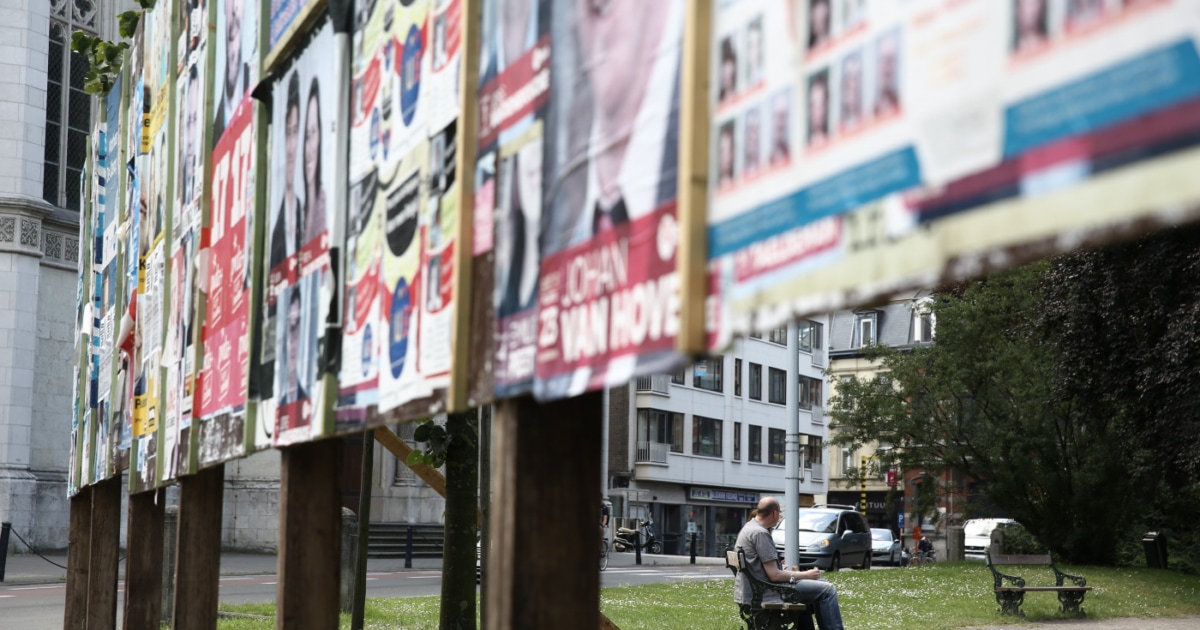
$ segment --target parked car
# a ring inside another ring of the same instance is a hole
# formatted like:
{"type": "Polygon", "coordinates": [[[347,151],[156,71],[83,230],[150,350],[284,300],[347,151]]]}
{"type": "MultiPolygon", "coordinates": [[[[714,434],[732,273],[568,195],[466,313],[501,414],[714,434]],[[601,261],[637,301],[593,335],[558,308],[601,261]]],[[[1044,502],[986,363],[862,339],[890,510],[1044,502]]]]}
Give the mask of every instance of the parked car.
{"type": "Polygon", "coordinates": [[[970,519],[964,522],[963,528],[964,538],[964,553],[968,556],[976,556],[982,558],[986,554],[991,542],[991,535],[996,526],[1015,523],[1015,520],[1007,518],[984,518],[982,519],[970,519]]]}
{"type": "Polygon", "coordinates": [[[900,566],[902,561],[901,542],[891,529],[881,528],[870,529],[872,541],[872,563],[894,566],[900,566]]]}
{"type": "MultiPolygon", "coordinates": [[[[836,571],[845,565],[863,569],[869,569],[872,561],[872,544],[870,532],[862,515],[851,506],[837,505],[818,505],[808,508],[800,508],[797,521],[799,541],[798,558],[801,563],[814,563],[823,570],[836,571]]],[[[779,554],[784,556],[786,521],[782,521],[773,532],[773,539],[779,554]]]]}

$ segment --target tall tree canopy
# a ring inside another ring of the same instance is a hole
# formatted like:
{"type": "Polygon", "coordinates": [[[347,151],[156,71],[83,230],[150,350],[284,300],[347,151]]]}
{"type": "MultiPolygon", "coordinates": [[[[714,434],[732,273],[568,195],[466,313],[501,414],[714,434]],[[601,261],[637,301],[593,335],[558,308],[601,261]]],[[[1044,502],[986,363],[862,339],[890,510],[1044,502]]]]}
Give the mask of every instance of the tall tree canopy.
{"type": "Polygon", "coordinates": [[[942,290],[933,306],[938,326],[935,345],[902,351],[881,346],[868,351],[887,373],[887,378],[840,383],[830,407],[838,444],[859,444],[877,441],[892,448],[882,455],[907,470],[924,469],[935,475],[953,467],[976,483],[991,504],[1020,522],[1055,553],[1073,562],[1108,563],[1136,560],[1142,531],[1156,529],[1168,532],[1173,565],[1194,570],[1200,566],[1200,539],[1195,532],[1200,512],[1200,390],[1194,385],[1200,372],[1200,228],[1186,228],[1099,250],[1079,252],[942,290]]]}

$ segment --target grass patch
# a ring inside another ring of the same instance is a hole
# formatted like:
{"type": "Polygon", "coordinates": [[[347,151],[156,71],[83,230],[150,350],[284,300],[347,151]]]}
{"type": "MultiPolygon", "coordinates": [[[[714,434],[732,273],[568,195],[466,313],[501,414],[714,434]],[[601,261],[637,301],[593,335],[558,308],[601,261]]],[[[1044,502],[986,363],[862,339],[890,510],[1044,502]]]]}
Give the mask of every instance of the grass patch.
{"type": "MultiPolygon", "coordinates": [[[[930,567],[881,571],[844,571],[827,576],[838,587],[845,624],[851,629],[880,630],[916,628],[939,630],[1020,622],[997,614],[990,573],[980,562],[943,563],[930,567]]],[[[608,587],[601,591],[601,609],[621,630],[704,629],[733,629],[742,627],[732,601],[732,578],[716,580],[699,579],[652,585],[608,587]]],[[[1083,603],[1089,619],[1175,617],[1200,614],[1200,577],[1153,569],[1065,566],[1062,570],[1084,576],[1094,588],[1083,603]]],[[[384,630],[437,630],[438,597],[367,600],[365,628],[384,630]]],[[[232,606],[221,606],[221,610],[262,615],[267,619],[221,619],[217,626],[222,630],[266,630],[274,627],[272,603],[232,606]]],[[[1054,593],[1029,593],[1023,607],[1029,622],[1062,619],[1054,593]]],[[[1029,585],[1053,585],[1053,573],[1046,567],[1013,567],[1012,573],[1026,577],[1029,585]]],[[[341,627],[349,628],[349,616],[343,614],[341,627]]]]}

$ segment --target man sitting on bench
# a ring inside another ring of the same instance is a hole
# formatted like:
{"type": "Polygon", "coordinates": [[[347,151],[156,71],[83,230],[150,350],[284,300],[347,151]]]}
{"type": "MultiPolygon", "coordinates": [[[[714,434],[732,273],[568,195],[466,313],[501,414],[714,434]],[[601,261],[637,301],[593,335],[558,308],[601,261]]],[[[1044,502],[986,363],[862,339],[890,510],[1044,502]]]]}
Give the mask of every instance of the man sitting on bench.
{"type": "MultiPolygon", "coordinates": [[[[780,501],[772,497],[763,497],[758,504],[755,516],[744,525],[737,538],[735,547],[743,550],[747,564],[746,570],[763,580],[776,583],[788,583],[799,592],[804,604],[815,607],[815,617],[821,630],[844,630],[836,588],[833,584],[820,580],[820,569],[814,568],[804,571],[785,570],[781,566],[771,532],[782,520],[780,501]]],[[[735,589],[735,601],[739,604],[751,604],[751,589],[747,575],[739,574],[735,589]]],[[[763,603],[781,602],[779,595],[768,590],[763,596],[763,603]]]]}

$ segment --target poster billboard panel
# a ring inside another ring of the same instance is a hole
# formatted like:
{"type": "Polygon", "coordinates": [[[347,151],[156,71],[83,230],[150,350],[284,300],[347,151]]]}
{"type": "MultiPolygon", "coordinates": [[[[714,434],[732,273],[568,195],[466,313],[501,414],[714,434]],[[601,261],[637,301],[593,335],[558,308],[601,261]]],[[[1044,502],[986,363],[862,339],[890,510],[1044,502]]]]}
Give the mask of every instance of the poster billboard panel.
{"type": "Polygon", "coordinates": [[[267,272],[262,361],[272,366],[274,415],[264,415],[264,422],[274,421],[273,443],[280,445],[313,438],[322,430],[313,420],[325,404],[320,381],[320,351],[324,345],[325,321],[334,292],[330,261],[330,242],[334,220],[331,199],[334,167],[335,109],[335,90],[338,83],[338,69],[327,61],[335,56],[332,24],[326,22],[275,84],[272,110],[271,156],[268,206],[267,272]]]}
{"type": "Polygon", "coordinates": [[[451,317],[455,308],[451,283],[455,233],[458,220],[458,190],[455,168],[460,57],[461,0],[418,0],[407,3],[370,3],[358,13],[353,41],[350,158],[350,217],[347,230],[346,320],[342,340],[343,355],[337,417],[341,427],[365,422],[370,407],[385,413],[421,400],[419,416],[444,405],[444,391],[449,379],[451,317]]]}
{"type": "Polygon", "coordinates": [[[711,49],[714,156],[708,236],[711,270],[711,350],[724,347],[734,333],[773,327],[795,314],[829,309],[878,298],[898,289],[955,278],[1071,247],[1051,242],[1065,229],[1080,238],[1151,210],[1145,198],[1127,198],[1124,207],[1098,212],[1068,201],[1051,215],[1013,214],[1015,201],[1039,204],[1047,195],[1088,189],[1105,171],[1158,155],[1194,130],[1186,114],[1174,116],[1170,132],[1149,118],[1186,107],[1200,96],[1200,58],[1196,54],[1197,3],[1192,0],[1056,3],[1026,1],[961,3],[918,1],[899,6],[859,3],[834,12],[839,3],[814,2],[808,11],[796,11],[793,3],[770,0],[730,0],[716,8],[711,49]],[[999,256],[988,264],[958,265],[962,261],[999,256]]]}
{"type": "Polygon", "coordinates": [[[684,2],[672,1],[650,3],[614,2],[601,11],[584,4],[555,5],[552,18],[551,99],[543,166],[548,178],[539,278],[535,396],[542,399],[560,398],[624,382],[637,375],[667,371],[682,359],[673,350],[678,329],[678,276],[674,269],[678,237],[675,209],[677,181],[680,66],[684,2]],[[629,317],[633,317],[634,335],[628,336],[629,317]]]}

